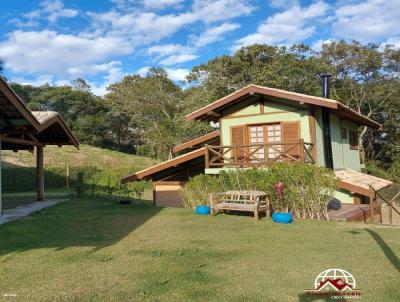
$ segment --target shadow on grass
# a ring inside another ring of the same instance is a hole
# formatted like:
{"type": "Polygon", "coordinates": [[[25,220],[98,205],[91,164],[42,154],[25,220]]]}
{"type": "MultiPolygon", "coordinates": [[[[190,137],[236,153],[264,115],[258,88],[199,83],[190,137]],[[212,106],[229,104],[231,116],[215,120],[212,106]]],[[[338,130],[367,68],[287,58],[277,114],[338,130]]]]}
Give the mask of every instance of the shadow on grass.
{"type": "Polygon", "coordinates": [[[94,252],[105,247],[115,244],[159,213],[163,209],[155,207],[146,201],[138,201],[131,205],[126,205],[100,198],[81,198],[71,200],[53,207],[44,209],[32,215],[17,221],[11,222],[0,226],[0,256],[18,251],[24,251],[42,248],[53,248],[60,250],[71,247],[78,247],[82,246],[89,247],[91,252],[94,252]]]}
{"type": "Polygon", "coordinates": [[[370,229],[366,229],[366,230],[372,237],[377,243],[384,253],[387,258],[396,269],[400,272],[400,260],[392,250],[381,237],[381,236],[374,231],[370,229]]]}

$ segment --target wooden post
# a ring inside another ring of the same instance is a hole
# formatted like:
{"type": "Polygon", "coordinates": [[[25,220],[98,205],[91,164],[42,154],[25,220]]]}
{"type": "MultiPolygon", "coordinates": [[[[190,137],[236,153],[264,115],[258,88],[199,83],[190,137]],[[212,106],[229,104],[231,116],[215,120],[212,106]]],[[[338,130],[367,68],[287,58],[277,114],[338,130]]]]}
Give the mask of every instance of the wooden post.
{"type": "Polygon", "coordinates": [[[389,204],[392,206],[389,206],[389,224],[392,224],[393,222],[393,211],[392,207],[394,206],[394,202],[393,201],[389,204]]]}
{"type": "Polygon", "coordinates": [[[304,163],[305,161],[305,156],[304,143],[304,139],[300,139],[299,142],[299,150],[300,162],[304,163]]]}
{"type": "Polygon", "coordinates": [[[209,167],[209,145],[207,144],[205,144],[205,168],[208,169],[209,167]]]}
{"type": "Polygon", "coordinates": [[[70,171],[70,166],[71,165],[67,164],[66,171],[66,188],[69,189],[69,185],[70,171]]]}
{"type": "Polygon", "coordinates": [[[44,201],[44,160],[43,147],[41,146],[37,146],[36,149],[37,172],[37,201],[44,201]]]}
{"type": "Polygon", "coordinates": [[[371,220],[371,223],[373,223],[375,222],[374,213],[374,208],[375,194],[373,189],[371,185],[369,188],[370,210],[371,220]]]}

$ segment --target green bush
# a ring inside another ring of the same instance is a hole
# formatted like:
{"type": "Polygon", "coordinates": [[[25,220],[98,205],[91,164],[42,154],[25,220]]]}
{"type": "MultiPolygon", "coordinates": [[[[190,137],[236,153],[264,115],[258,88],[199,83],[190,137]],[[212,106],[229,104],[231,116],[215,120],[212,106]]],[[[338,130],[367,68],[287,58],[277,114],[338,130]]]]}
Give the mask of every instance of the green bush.
{"type": "Polygon", "coordinates": [[[334,190],[337,186],[337,181],[334,175],[333,171],[327,169],[305,164],[297,164],[277,163],[267,168],[257,169],[242,169],[222,171],[219,176],[204,175],[196,176],[189,180],[183,191],[183,197],[185,205],[189,207],[201,204],[208,204],[210,193],[222,192],[230,190],[239,190],[244,191],[251,190],[264,191],[267,195],[272,207],[274,211],[293,212],[299,217],[320,218],[321,214],[325,213],[327,204],[333,197],[334,190]],[[274,186],[278,181],[282,182],[284,186],[282,199],[275,191],[274,186]]]}

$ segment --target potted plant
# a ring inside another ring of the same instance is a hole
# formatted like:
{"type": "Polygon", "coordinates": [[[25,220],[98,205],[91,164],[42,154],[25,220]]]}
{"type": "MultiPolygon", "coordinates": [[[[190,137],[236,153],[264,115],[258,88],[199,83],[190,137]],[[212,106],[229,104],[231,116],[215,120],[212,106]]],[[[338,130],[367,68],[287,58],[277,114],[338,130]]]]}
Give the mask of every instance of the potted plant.
{"type": "Polygon", "coordinates": [[[277,223],[281,223],[286,224],[291,223],[293,220],[292,214],[288,211],[288,207],[285,207],[284,202],[284,186],[283,182],[279,181],[274,185],[274,190],[276,197],[278,200],[280,207],[279,212],[274,212],[272,215],[272,220],[277,223]]]}

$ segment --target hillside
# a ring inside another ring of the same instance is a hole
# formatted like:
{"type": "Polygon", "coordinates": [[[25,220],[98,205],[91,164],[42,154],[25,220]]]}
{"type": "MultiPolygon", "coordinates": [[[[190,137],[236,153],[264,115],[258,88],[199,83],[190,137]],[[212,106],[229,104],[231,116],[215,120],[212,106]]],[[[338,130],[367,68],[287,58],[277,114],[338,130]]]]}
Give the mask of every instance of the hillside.
{"type": "MultiPolygon", "coordinates": [[[[95,166],[102,170],[122,170],[132,172],[146,168],[157,163],[157,161],[149,158],[118,152],[86,145],[81,145],[79,150],[71,146],[58,147],[56,146],[46,146],[44,155],[46,168],[61,167],[66,167],[68,163],[71,167],[84,166],[95,166]]],[[[16,153],[12,151],[2,151],[2,160],[5,167],[16,166],[31,167],[35,167],[35,155],[27,151],[20,151],[16,153]]]]}

